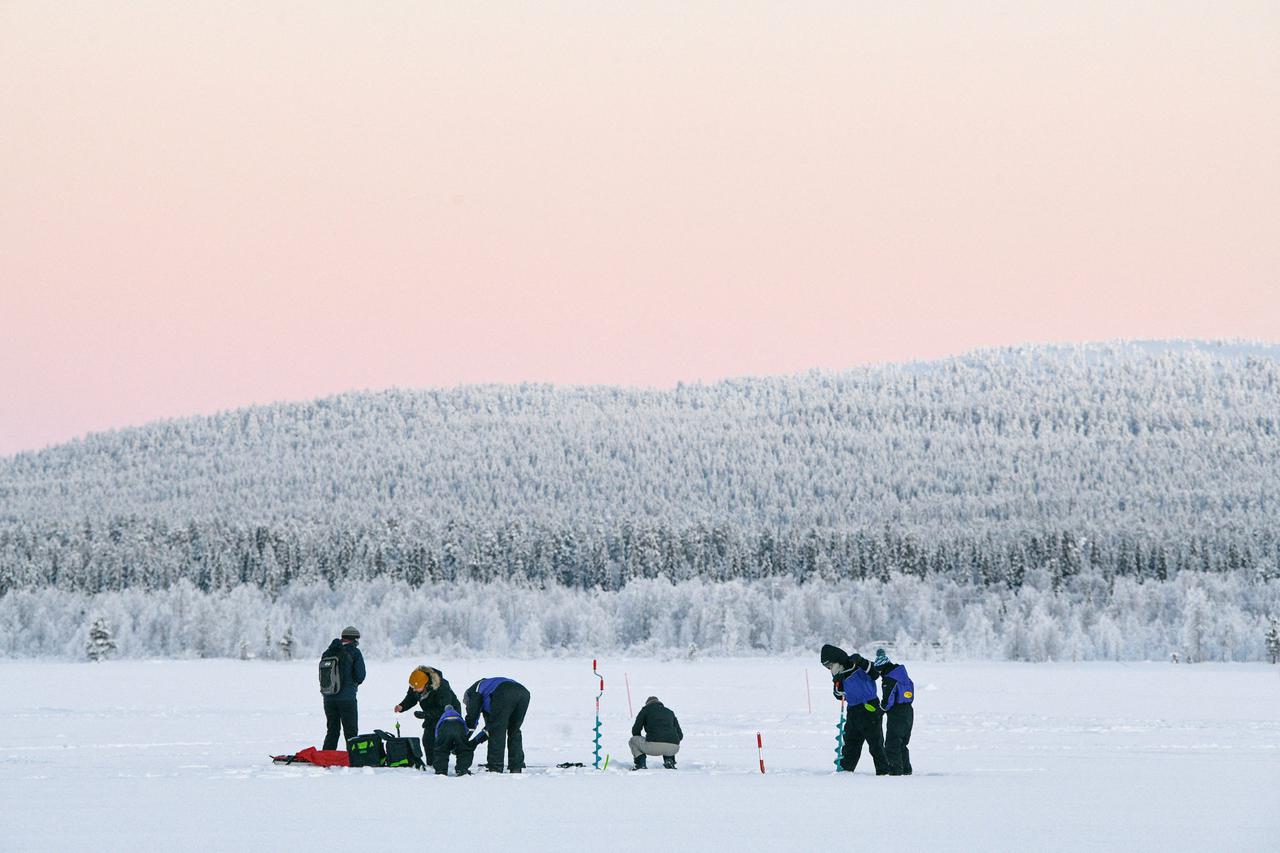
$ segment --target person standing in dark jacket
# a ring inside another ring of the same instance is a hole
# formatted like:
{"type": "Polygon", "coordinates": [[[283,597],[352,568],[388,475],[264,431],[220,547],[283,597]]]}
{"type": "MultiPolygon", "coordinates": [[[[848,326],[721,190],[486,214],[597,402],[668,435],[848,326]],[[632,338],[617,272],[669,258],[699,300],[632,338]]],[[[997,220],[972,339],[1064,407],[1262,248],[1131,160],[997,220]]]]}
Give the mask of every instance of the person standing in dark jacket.
{"type": "Polygon", "coordinates": [[[525,765],[521,728],[530,700],[530,693],[524,686],[509,678],[496,677],[479,680],[467,689],[464,696],[466,712],[464,723],[469,731],[474,731],[482,713],[485,721],[485,730],[488,741],[486,768],[491,772],[502,772],[505,749],[508,772],[521,773],[525,765]]]}
{"type": "Polygon", "coordinates": [[[908,748],[914,719],[913,704],[915,689],[905,667],[889,660],[883,648],[878,648],[871,674],[880,679],[882,696],[881,704],[886,714],[885,750],[889,775],[912,775],[912,770],[908,748]]]}
{"type": "Polygon", "coordinates": [[[470,740],[470,733],[465,724],[464,718],[453,705],[446,705],[433,730],[434,750],[434,758],[430,763],[437,775],[448,775],[448,763],[450,755],[455,755],[455,775],[460,776],[469,775],[475,749],[485,738],[484,734],[474,741],[470,740]]]}
{"type": "Polygon", "coordinates": [[[662,704],[656,696],[649,696],[635,720],[629,744],[635,762],[634,769],[645,769],[648,755],[663,756],[665,769],[676,769],[676,757],[683,735],[676,715],[662,704]]]}
{"type": "Polygon", "coordinates": [[[360,632],[354,627],[349,626],[343,629],[340,638],[334,638],[324,655],[336,655],[339,659],[340,688],[337,693],[324,696],[324,708],[327,726],[323,749],[334,750],[337,746],[340,726],[345,739],[355,738],[358,733],[357,689],[366,677],[365,663],[358,647],[360,632]]]}
{"type": "Polygon", "coordinates": [[[423,729],[422,740],[425,764],[432,764],[433,747],[435,739],[436,726],[446,706],[452,706],[455,710],[462,705],[439,670],[422,665],[415,668],[409,676],[409,687],[404,697],[394,708],[395,713],[401,713],[416,704],[421,708],[415,715],[423,720],[423,729]]]}
{"type": "Polygon", "coordinates": [[[881,711],[874,682],[869,673],[871,662],[855,653],[852,657],[837,647],[827,644],[821,650],[821,663],[833,674],[833,695],[848,702],[840,766],[841,771],[855,771],[865,741],[874,764],[876,775],[887,775],[888,768],[881,725],[881,711]]]}

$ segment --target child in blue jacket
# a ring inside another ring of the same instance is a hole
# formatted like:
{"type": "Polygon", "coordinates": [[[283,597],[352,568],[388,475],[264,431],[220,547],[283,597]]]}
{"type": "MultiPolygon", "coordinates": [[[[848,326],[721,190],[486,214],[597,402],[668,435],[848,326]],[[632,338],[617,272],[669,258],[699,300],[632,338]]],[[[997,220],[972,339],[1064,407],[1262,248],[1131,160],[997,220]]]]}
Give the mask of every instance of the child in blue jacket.
{"type": "Polygon", "coordinates": [[[882,695],[881,703],[886,713],[885,749],[889,775],[912,775],[912,770],[908,748],[914,719],[913,705],[915,689],[905,667],[889,660],[884,648],[877,648],[872,674],[880,679],[882,695]]]}
{"type": "Polygon", "coordinates": [[[828,644],[823,646],[820,657],[823,666],[832,672],[833,680],[833,695],[848,702],[840,767],[842,771],[854,772],[859,759],[864,741],[873,761],[876,775],[887,775],[889,771],[885,753],[883,733],[881,727],[881,709],[874,682],[869,673],[871,662],[857,654],[851,656],[837,647],[828,644]]]}
{"type": "Polygon", "coordinates": [[[462,715],[453,705],[449,704],[444,709],[435,726],[431,764],[437,775],[448,775],[448,764],[450,755],[455,756],[455,775],[459,776],[470,775],[470,770],[476,746],[487,738],[483,733],[476,739],[472,740],[462,715]]]}

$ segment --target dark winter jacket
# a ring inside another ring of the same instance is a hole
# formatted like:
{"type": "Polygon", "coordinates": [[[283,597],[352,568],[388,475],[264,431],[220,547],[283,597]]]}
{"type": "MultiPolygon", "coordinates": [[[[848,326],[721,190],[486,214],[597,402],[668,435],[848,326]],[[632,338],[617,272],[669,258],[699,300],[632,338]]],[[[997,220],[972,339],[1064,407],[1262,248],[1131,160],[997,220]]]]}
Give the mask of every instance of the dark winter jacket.
{"type": "Polygon", "coordinates": [[[632,729],[633,736],[644,735],[647,741],[662,743],[681,743],[683,735],[676,715],[660,702],[652,702],[645,705],[637,716],[632,729]]]}
{"type": "Polygon", "coordinates": [[[519,684],[513,680],[503,677],[495,677],[480,680],[476,682],[467,689],[464,696],[465,710],[465,723],[469,731],[475,729],[482,713],[486,715],[491,711],[493,694],[505,684],[519,684]]]}
{"type": "Polygon", "coordinates": [[[879,677],[881,682],[882,702],[882,707],[887,711],[898,705],[912,704],[914,697],[914,685],[907,672],[905,667],[890,661],[879,667],[873,667],[872,677],[879,677]]]}
{"type": "Polygon", "coordinates": [[[416,703],[421,709],[424,730],[434,730],[446,706],[451,705],[456,709],[461,707],[461,703],[440,671],[428,667],[424,669],[429,681],[421,694],[410,688],[398,705],[406,710],[416,703]]]}
{"type": "Polygon", "coordinates": [[[337,693],[323,697],[326,702],[348,700],[356,700],[358,685],[366,679],[366,669],[362,654],[355,643],[344,643],[338,638],[334,638],[324,655],[337,654],[339,657],[339,671],[341,687],[337,693]]]}
{"type": "Polygon", "coordinates": [[[433,731],[437,739],[440,735],[441,728],[452,722],[456,722],[464,727],[464,736],[469,736],[470,732],[466,729],[463,717],[454,707],[445,708],[433,728],[433,731]]]}

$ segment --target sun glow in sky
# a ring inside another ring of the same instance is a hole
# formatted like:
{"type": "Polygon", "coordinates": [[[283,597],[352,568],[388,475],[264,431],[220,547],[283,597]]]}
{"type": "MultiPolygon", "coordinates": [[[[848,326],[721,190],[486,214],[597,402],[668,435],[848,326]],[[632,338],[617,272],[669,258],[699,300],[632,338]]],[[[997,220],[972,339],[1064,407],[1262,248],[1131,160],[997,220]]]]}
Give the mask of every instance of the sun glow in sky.
{"type": "Polygon", "coordinates": [[[355,388],[522,381],[653,385],[941,356],[984,345],[1145,337],[1280,337],[1280,5],[1273,2],[687,2],[393,3],[34,2],[0,1],[0,454],[35,448],[95,430],[279,399],[300,399],[355,388]]]}

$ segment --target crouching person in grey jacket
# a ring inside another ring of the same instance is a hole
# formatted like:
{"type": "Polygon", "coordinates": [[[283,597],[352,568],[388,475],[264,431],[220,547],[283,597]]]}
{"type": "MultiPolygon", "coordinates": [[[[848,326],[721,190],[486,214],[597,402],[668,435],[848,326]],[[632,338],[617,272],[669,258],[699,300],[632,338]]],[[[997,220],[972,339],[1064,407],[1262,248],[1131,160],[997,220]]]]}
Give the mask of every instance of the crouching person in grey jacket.
{"type": "Polygon", "coordinates": [[[649,696],[635,721],[629,743],[635,762],[634,769],[645,769],[647,756],[663,756],[665,768],[676,769],[675,755],[679,750],[683,736],[678,720],[673,712],[664,706],[656,696],[649,696]]]}

